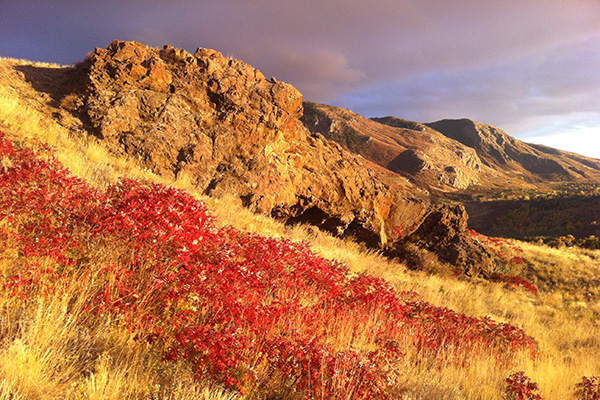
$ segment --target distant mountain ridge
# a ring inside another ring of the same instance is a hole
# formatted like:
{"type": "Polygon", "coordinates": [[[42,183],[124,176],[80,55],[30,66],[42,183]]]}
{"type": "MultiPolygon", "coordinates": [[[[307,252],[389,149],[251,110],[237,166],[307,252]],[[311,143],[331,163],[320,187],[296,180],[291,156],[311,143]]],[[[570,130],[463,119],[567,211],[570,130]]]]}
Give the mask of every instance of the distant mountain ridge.
{"type": "Polygon", "coordinates": [[[345,109],[328,105],[304,102],[305,110],[302,120],[311,132],[318,132],[370,160],[391,171],[407,177],[422,187],[443,192],[450,192],[476,187],[482,190],[515,189],[547,189],[551,182],[600,182],[600,160],[538,145],[529,145],[510,136],[498,128],[466,119],[452,120],[448,119],[424,124],[394,117],[374,118],[368,119],[345,109]],[[353,146],[348,146],[346,137],[350,134],[363,138],[353,146]]]}
{"type": "Polygon", "coordinates": [[[357,153],[394,173],[398,173],[427,188],[436,187],[447,189],[465,188],[479,182],[478,174],[483,164],[474,150],[463,145],[422,124],[391,117],[383,119],[369,119],[342,108],[327,105],[304,102],[304,114],[301,119],[310,131],[319,133],[332,140],[336,141],[349,150],[357,153]],[[352,146],[348,145],[348,137],[362,138],[352,146]]]}
{"type": "Polygon", "coordinates": [[[443,120],[427,124],[448,137],[458,141],[475,150],[485,164],[497,169],[510,168],[518,171],[527,172],[547,179],[580,181],[589,179],[597,180],[600,172],[600,160],[585,157],[543,146],[527,144],[510,136],[503,131],[493,126],[465,119],[458,120],[443,120]]]}

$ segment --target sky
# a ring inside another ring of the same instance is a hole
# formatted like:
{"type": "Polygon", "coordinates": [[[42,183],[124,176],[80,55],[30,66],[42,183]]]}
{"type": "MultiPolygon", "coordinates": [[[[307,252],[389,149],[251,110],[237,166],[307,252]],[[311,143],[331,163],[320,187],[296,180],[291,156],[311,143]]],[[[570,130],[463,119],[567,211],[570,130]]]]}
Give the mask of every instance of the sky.
{"type": "Polygon", "coordinates": [[[69,64],[82,60],[95,47],[106,48],[113,39],[134,40],[157,48],[167,44],[194,52],[197,47],[211,48],[244,61],[261,70],[263,74],[294,85],[307,100],[341,106],[367,117],[390,115],[420,122],[430,122],[447,118],[467,118],[493,125],[526,142],[543,144],[600,159],[600,0],[594,0],[289,0],[63,0],[0,0],[0,56],[69,64]]]}

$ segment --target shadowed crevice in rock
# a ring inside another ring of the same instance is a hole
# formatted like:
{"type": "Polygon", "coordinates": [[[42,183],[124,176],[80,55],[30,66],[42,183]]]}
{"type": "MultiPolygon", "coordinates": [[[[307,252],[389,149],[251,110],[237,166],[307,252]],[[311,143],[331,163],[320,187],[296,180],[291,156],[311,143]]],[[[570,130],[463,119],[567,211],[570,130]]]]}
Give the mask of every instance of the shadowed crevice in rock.
{"type": "Polygon", "coordinates": [[[375,233],[364,228],[364,224],[357,220],[353,220],[347,227],[345,232],[351,237],[352,237],[359,243],[363,243],[369,248],[377,248],[380,242],[380,238],[375,233]]]}
{"type": "Polygon", "coordinates": [[[212,179],[204,190],[203,193],[205,195],[210,195],[212,191],[216,188],[220,181],[219,179],[212,179]]]}
{"type": "Polygon", "coordinates": [[[334,235],[342,235],[346,229],[347,224],[344,223],[340,218],[331,216],[316,206],[312,206],[312,207],[302,210],[302,212],[296,216],[287,219],[286,224],[310,224],[316,226],[322,230],[330,233],[334,235]]]}

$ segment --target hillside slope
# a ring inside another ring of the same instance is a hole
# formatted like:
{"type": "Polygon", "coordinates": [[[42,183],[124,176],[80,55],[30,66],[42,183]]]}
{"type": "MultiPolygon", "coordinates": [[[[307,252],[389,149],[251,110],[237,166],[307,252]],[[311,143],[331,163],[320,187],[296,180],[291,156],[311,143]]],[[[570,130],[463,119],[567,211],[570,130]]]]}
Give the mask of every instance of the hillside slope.
{"type": "Polygon", "coordinates": [[[422,187],[429,189],[436,188],[444,191],[449,190],[463,189],[480,182],[481,169],[485,167],[474,150],[463,145],[422,124],[390,117],[383,119],[368,119],[343,108],[308,102],[304,102],[305,111],[301,119],[311,132],[319,133],[339,143],[350,151],[360,154],[366,159],[376,163],[384,168],[408,178],[422,187]]]}
{"type": "MultiPolygon", "coordinates": [[[[0,249],[0,316],[12,322],[2,327],[1,348],[13,349],[20,336],[16,324],[28,325],[24,316],[37,301],[43,304],[48,292],[79,300],[67,313],[78,321],[81,331],[91,332],[94,325],[116,319],[114,330],[130,331],[138,344],[146,342],[173,367],[178,361],[191,369],[197,379],[256,396],[289,399],[345,398],[391,400],[404,390],[397,382],[405,362],[455,363],[460,366],[479,358],[495,357],[498,364],[511,363],[521,354],[534,359],[538,344],[518,328],[486,318],[474,318],[423,302],[413,293],[399,293],[383,280],[362,273],[349,279],[346,267],[315,255],[307,245],[245,233],[230,227],[217,228],[203,203],[183,191],[124,179],[101,193],[53,162],[37,158],[31,150],[15,148],[0,132],[0,249]],[[9,310],[19,308],[21,315],[9,310]]],[[[73,382],[84,381],[86,368],[91,374],[100,357],[92,352],[93,341],[84,341],[75,348],[66,348],[62,358],[77,358],[78,369],[61,378],[72,382],[61,387],[67,399],[73,395],[73,382]]],[[[10,378],[8,392],[20,397],[27,386],[10,378]]],[[[150,385],[138,388],[137,395],[149,395],[150,385]]],[[[4,378],[4,365],[0,360],[0,378],[4,378]]]]}
{"type": "Polygon", "coordinates": [[[585,399],[573,390],[599,371],[600,252],[559,249],[472,235],[492,252],[511,261],[503,266],[499,282],[457,276],[421,252],[430,273],[406,270],[406,266],[365,250],[355,242],[332,237],[307,226],[287,226],[241,206],[238,197],[214,198],[180,177],[177,181],[141,168],[139,160],[103,145],[79,126],[70,113],[50,119],[53,100],[49,94],[61,86],[71,92],[66,68],[22,61],[0,60],[0,125],[17,145],[0,139],[0,399],[125,399],[206,400],[256,399],[255,398],[373,398],[383,394],[371,388],[385,388],[394,398],[495,400],[517,395],[508,390],[506,378],[510,376],[513,390],[526,390],[532,396],[528,380],[514,371],[523,371],[537,383],[545,400],[585,399]],[[534,363],[526,355],[514,357],[514,348],[498,352],[509,337],[505,334],[520,333],[526,341],[533,338],[540,346],[534,363]],[[239,347],[254,335],[281,337],[276,347],[253,341],[248,347],[239,347]],[[222,390],[235,382],[226,378],[243,379],[245,395],[222,390]],[[476,356],[470,344],[485,343],[485,337],[500,339],[476,356]],[[273,322],[273,318],[284,315],[271,329],[247,322],[253,318],[273,322]],[[56,156],[87,183],[71,176],[50,159],[56,156]],[[28,70],[30,82],[14,76],[16,69],[28,70]],[[376,371],[376,379],[359,380],[363,371],[376,371]],[[153,183],[159,182],[186,188],[187,193],[153,183]],[[165,359],[166,345],[178,350],[165,359]],[[119,180],[119,177],[138,177],[141,181],[119,180]],[[353,388],[368,388],[362,397],[353,388]],[[210,211],[186,193],[204,201],[210,211]],[[393,355],[399,349],[407,354],[396,358],[393,355]],[[348,269],[328,259],[342,260],[348,269]],[[19,147],[34,148],[37,156],[19,147]],[[286,379],[281,367],[290,368],[286,379]],[[394,288],[373,277],[382,277],[394,288]],[[406,314],[396,313],[399,304],[406,314]]]}

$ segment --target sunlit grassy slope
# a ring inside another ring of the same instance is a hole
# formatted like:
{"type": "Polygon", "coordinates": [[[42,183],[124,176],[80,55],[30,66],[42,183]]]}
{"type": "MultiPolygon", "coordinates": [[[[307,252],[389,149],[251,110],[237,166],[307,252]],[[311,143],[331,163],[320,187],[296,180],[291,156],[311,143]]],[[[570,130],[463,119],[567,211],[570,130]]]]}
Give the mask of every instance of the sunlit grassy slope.
{"type": "MultiPolygon", "coordinates": [[[[470,365],[436,364],[406,362],[398,379],[398,397],[409,399],[502,399],[506,377],[513,371],[522,370],[539,385],[545,399],[574,399],[573,388],[582,376],[600,375],[599,285],[600,252],[571,249],[558,250],[524,243],[501,244],[494,248],[505,253],[507,258],[523,257],[526,262],[509,264],[503,274],[523,277],[538,287],[537,294],[505,284],[453,276],[431,259],[428,272],[407,271],[404,266],[367,251],[356,243],[333,238],[309,227],[288,227],[266,217],[253,214],[243,208],[235,198],[212,199],[201,195],[184,180],[169,181],[138,168],[134,161],[111,155],[96,141],[56,124],[10,87],[0,87],[0,127],[10,139],[21,146],[38,149],[41,156],[47,154],[38,143],[48,143],[62,165],[97,188],[104,189],[124,176],[181,188],[208,205],[217,227],[229,226],[269,237],[282,237],[297,241],[308,241],[315,252],[323,257],[338,260],[348,266],[351,275],[364,272],[386,279],[398,292],[414,291],[425,301],[476,317],[488,317],[521,328],[538,342],[539,354],[534,362],[526,356],[516,358],[514,365],[502,366],[486,356],[475,359],[470,365]]],[[[204,380],[196,380],[186,363],[166,363],[151,345],[135,339],[135,334],[110,318],[96,318],[90,321],[85,308],[95,286],[83,281],[70,281],[54,289],[62,296],[42,296],[32,303],[21,303],[6,288],[0,295],[2,315],[0,319],[0,399],[29,399],[66,398],[97,399],[138,398],[143,395],[167,399],[226,399],[240,396],[204,380]]],[[[11,252],[12,246],[5,244],[0,263],[4,276],[18,265],[19,254],[11,252]]],[[[41,269],[55,269],[54,261],[42,257],[36,261],[41,269]]],[[[0,168],[9,167],[9,161],[0,160],[0,168]]],[[[0,224],[5,229],[8,222],[3,220],[0,224]]]]}

